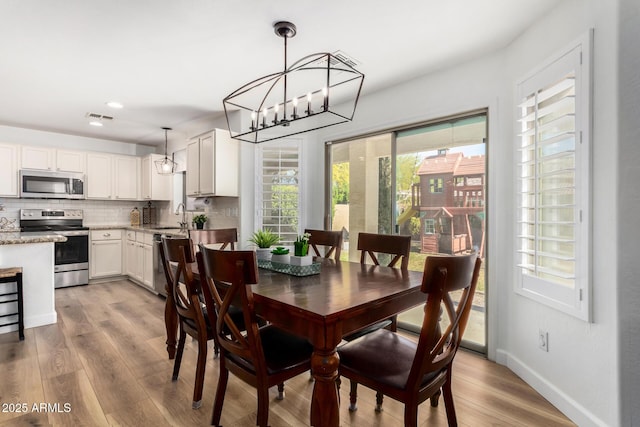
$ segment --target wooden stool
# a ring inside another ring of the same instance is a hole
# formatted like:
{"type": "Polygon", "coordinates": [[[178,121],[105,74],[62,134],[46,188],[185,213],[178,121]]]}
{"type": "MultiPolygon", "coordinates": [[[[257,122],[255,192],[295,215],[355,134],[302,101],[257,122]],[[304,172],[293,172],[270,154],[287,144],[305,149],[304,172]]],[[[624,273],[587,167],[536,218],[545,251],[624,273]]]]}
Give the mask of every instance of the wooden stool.
{"type": "Polygon", "coordinates": [[[7,292],[4,290],[0,291],[0,304],[4,304],[17,303],[17,311],[8,314],[0,315],[0,318],[18,316],[18,321],[4,323],[0,323],[0,327],[18,324],[19,339],[24,341],[24,326],[22,276],[22,267],[15,267],[13,268],[0,268],[0,284],[16,283],[16,292],[7,292]],[[13,297],[10,299],[6,299],[3,297],[13,297]]]}

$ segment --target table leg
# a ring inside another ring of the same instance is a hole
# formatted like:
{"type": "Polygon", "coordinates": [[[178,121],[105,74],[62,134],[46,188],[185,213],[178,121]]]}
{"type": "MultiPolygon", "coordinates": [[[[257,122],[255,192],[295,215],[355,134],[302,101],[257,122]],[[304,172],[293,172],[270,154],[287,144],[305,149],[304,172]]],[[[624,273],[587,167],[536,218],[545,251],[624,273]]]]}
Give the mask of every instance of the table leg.
{"type": "Polygon", "coordinates": [[[335,347],[332,349],[321,349],[315,348],[311,360],[311,366],[312,372],[315,382],[312,396],[311,409],[311,426],[318,427],[335,427],[339,426],[339,397],[336,382],[338,375],[339,357],[335,347]]]}
{"type": "Polygon", "coordinates": [[[165,325],[167,338],[166,342],[169,359],[174,359],[176,352],[178,325],[178,318],[175,306],[172,292],[170,292],[168,285],[166,288],[167,296],[165,304],[165,325]]]}

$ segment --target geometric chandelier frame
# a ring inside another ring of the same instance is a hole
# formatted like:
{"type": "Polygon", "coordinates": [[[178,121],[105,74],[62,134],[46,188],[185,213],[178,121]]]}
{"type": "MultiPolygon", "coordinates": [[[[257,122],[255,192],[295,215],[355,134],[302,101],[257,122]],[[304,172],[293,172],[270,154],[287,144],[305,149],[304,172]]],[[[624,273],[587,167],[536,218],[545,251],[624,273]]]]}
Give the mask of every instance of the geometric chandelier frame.
{"type": "Polygon", "coordinates": [[[258,143],[293,135],[351,121],[354,115],[365,75],[340,58],[330,53],[318,53],[307,56],[287,66],[287,40],[296,34],[295,24],[283,21],[274,24],[274,32],[284,39],[284,67],[283,71],[267,75],[248,83],[229,94],[223,101],[228,126],[232,138],[254,143],[258,143]]]}

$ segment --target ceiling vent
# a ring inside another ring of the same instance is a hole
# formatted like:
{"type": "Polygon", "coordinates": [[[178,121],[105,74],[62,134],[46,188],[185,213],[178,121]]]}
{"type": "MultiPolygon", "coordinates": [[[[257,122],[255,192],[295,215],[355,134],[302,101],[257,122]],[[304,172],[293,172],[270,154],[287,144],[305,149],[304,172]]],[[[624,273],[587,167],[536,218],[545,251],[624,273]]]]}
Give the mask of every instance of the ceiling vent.
{"type": "Polygon", "coordinates": [[[112,120],[115,119],[111,116],[104,115],[96,113],[92,113],[88,112],[85,117],[90,119],[105,120],[112,120]]]}
{"type": "MultiPolygon", "coordinates": [[[[346,64],[350,67],[355,68],[361,64],[361,63],[348,55],[344,52],[339,50],[332,53],[329,57],[330,65],[333,67],[342,63],[346,64]]],[[[321,67],[326,67],[326,57],[321,58],[316,64],[321,67]]]]}

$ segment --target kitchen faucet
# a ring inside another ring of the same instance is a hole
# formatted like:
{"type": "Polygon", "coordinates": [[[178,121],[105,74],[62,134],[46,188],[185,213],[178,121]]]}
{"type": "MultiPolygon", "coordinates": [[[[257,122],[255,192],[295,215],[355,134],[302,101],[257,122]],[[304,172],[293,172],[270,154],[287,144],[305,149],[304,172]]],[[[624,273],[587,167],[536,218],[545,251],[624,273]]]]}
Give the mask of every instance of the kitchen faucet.
{"type": "Polygon", "coordinates": [[[179,222],[181,231],[186,231],[188,228],[188,224],[186,220],[186,211],[185,206],[183,203],[179,203],[176,209],[175,214],[178,215],[180,214],[180,208],[182,208],[182,220],[183,221],[179,222]]]}

